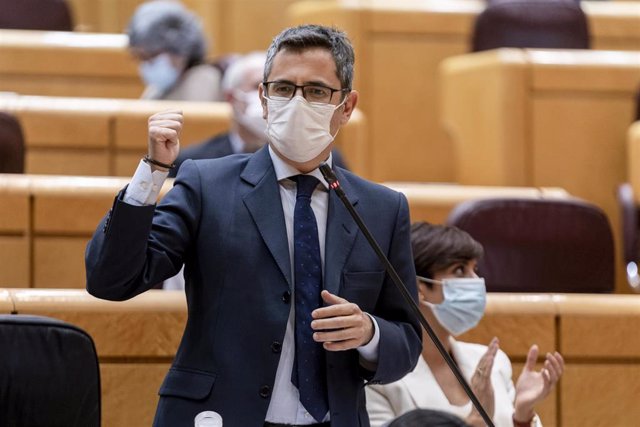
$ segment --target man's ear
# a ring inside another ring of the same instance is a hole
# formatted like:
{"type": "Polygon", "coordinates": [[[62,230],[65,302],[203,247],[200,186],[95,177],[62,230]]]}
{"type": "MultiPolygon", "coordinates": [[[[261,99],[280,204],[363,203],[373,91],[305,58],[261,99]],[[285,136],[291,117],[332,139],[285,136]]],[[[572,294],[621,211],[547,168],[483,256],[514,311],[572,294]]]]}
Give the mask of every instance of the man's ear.
{"type": "Polygon", "coordinates": [[[261,103],[263,110],[263,119],[267,119],[268,112],[266,99],[264,95],[264,88],[262,83],[260,83],[258,87],[258,91],[261,103]]]}
{"type": "Polygon", "coordinates": [[[345,125],[349,120],[357,104],[359,95],[357,91],[353,90],[348,94],[343,107],[343,112],[342,112],[340,124],[345,125]]]}
{"type": "Polygon", "coordinates": [[[418,300],[420,301],[427,300],[427,295],[428,289],[426,285],[422,282],[420,280],[416,280],[417,282],[418,296],[418,300]]]}

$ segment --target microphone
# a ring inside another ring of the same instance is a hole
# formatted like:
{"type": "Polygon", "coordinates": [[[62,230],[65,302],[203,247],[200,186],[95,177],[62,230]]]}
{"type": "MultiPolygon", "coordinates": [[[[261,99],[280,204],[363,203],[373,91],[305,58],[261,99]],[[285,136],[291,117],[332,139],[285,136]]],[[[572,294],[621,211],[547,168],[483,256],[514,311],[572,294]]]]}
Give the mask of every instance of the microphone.
{"type": "Polygon", "coordinates": [[[481,416],[488,427],[494,427],[493,422],[473,392],[452,358],[446,350],[441,342],[426,319],[422,314],[417,304],[412,297],[407,288],[393,266],[385,255],[357,212],[347,197],[344,191],[341,187],[337,177],[329,165],[323,162],[319,167],[322,174],[329,186],[341,200],[385,268],[386,271],[395,284],[411,310],[423,327],[471,401],[481,416]]]}

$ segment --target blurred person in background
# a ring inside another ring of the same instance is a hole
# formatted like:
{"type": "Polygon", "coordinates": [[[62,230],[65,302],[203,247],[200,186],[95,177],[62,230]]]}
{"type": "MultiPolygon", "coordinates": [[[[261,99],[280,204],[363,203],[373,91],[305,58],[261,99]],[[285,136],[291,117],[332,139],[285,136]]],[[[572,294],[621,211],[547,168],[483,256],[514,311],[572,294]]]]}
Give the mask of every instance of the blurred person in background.
{"type": "MultiPolygon", "coordinates": [[[[455,361],[481,403],[497,427],[535,427],[541,424],[534,407],[547,397],[562,375],[565,362],[559,352],[547,353],[541,370],[535,370],[538,353],[537,345],[531,346],[523,369],[514,387],[512,380],[512,367],[507,355],[499,347],[498,339],[494,337],[488,346],[460,341],[454,338],[474,328],[483,316],[486,303],[485,281],[476,274],[477,261],[483,256],[483,247],[467,233],[456,227],[418,222],[411,226],[411,243],[416,271],[421,311],[446,349],[455,361]]],[[[385,385],[371,385],[366,388],[368,410],[372,427],[386,425],[395,418],[409,411],[419,408],[433,409],[452,413],[472,426],[486,425],[441,355],[428,337],[424,336],[422,354],[415,369],[401,380],[385,385]]]]}
{"type": "Polygon", "coordinates": [[[221,86],[223,99],[231,105],[232,109],[231,123],[229,131],[214,136],[200,143],[189,146],[182,150],[175,162],[176,166],[170,173],[169,177],[175,177],[180,166],[186,159],[209,159],[222,157],[233,154],[252,153],[266,144],[267,138],[265,134],[266,122],[263,116],[263,111],[258,92],[258,87],[262,80],[262,76],[266,59],[266,52],[256,51],[240,57],[232,62],[228,67],[223,77],[221,86]]]}
{"type": "Polygon", "coordinates": [[[197,16],[188,10],[180,2],[169,0],[153,0],[140,5],[136,10],[128,26],[129,45],[132,55],[140,62],[139,69],[140,75],[146,86],[141,98],[146,99],[197,101],[222,101],[220,87],[221,71],[206,62],[206,44],[201,24],[197,16]]]}

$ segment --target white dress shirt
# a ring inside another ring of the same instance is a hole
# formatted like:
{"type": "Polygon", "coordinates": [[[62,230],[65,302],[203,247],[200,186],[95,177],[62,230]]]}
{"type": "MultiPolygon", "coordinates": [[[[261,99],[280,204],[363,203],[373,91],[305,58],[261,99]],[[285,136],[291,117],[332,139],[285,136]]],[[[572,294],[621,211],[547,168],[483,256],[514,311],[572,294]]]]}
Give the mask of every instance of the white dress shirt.
{"type": "MultiPolygon", "coordinates": [[[[305,425],[317,423],[300,402],[298,389],[290,382],[295,353],[294,336],[294,306],[292,302],[271,398],[265,421],[276,423],[305,425]]],[[[269,153],[272,160],[279,186],[283,211],[285,219],[291,266],[291,277],[294,277],[293,270],[293,217],[296,200],[296,184],[290,177],[300,174],[298,170],[287,164],[269,147],[269,153]]],[[[149,165],[141,161],[123,198],[124,202],[134,205],[147,205],[155,203],[168,172],[156,171],[152,173],[149,165]]],[[[322,184],[315,189],[311,201],[311,206],[317,221],[321,260],[324,272],[325,247],[328,206],[328,187],[319,170],[315,169],[309,174],[317,178],[322,184]]],[[[369,316],[373,323],[374,335],[370,342],[358,349],[361,358],[369,364],[377,364],[380,334],[375,318],[369,316]]],[[[332,158],[330,154],[327,164],[332,165],[332,158]]],[[[323,421],[328,421],[330,417],[328,412],[323,421]]],[[[291,302],[295,300],[292,294],[291,302]]]]}

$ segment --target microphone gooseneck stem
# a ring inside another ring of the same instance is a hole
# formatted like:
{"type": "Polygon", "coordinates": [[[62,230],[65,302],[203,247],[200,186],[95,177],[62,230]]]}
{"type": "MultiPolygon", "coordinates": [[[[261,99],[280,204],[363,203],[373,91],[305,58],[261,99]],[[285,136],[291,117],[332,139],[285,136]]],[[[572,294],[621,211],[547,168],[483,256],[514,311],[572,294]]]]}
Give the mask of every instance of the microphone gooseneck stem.
{"type": "Polygon", "coordinates": [[[328,184],[330,189],[334,190],[350,214],[380,260],[383,264],[387,273],[395,284],[415,316],[419,321],[424,329],[459,382],[488,427],[494,427],[493,422],[473,392],[457,366],[433,330],[431,326],[421,312],[417,304],[402,281],[395,269],[379,246],[377,242],[347,197],[332,169],[326,163],[322,163],[319,168],[328,184]]]}

